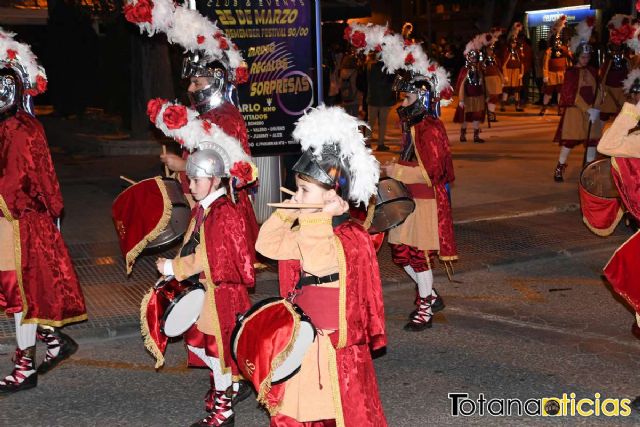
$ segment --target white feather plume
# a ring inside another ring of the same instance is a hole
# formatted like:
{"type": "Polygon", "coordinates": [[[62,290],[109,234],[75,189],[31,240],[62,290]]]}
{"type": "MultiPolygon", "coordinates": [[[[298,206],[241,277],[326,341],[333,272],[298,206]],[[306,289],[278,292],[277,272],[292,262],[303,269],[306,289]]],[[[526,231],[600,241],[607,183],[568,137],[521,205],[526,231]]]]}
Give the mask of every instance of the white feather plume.
{"type": "Polygon", "coordinates": [[[384,36],[380,58],[383,62],[388,73],[395,73],[396,71],[405,67],[404,40],[400,35],[396,34],[384,36]]]}
{"type": "Polygon", "coordinates": [[[519,22],[514,22],[508,34],[507,39],[508,41],[512,38],[517,38],[522,29],[522,24],[519,22]]]}
{"type": "Polygon", "coordinates": [[[338,145],[340,157],[348,162],[351,178],[349,199],[357,203],[363,202],[366,206],[371,196],[376,193],[380,170],[379,163],[365,144],[365,139],[358,127],[363,126],[368,127],[366,123],[350,115],[340,107],[328,107],[322,105],[306,112],[298,121],[292,134],[293,138],[301,144],[303,151],[310,150],[315,157],[321,158],[322,150],[325,145],[338,145]]]}
{"type": "Polygon", "coordinates": [[[627,78],[623,80],[623,84],[624,92],[628,94],[631,88],[636,82],[640,85],[640,69],[637,68],[632,70],[628,73],[627,78]]]}
{"type": "MultiPolygon", "coordinates": [[[[142,32],[147,32],[150,37],[158,32],[165,33],[169,42],[180,45],[187,51],[193,52],[198,51],[204,51],[207,56],[213,60],[220,60],[228,63],[232,70],[246,65],[241,54],[232,42],[217,25],[202,15],[198,11],[189,9],[183,5],[175,6],[172,0],[152,0],[152,22],[136,23],[142,32]]],[[[137,4],[139,0],[126,0],[126,4],[130,7],[137,4]]],[[[234,79],[234,72],[230,76],[234,79]]]]}
{"type": "Polygon", "coordinates": [[[492,40],[490,44],[493,44],[498,41],[499,37],[501,36],[505,29],[498,27],[491,29],[490,33],[492,36],[492,40]]]}
{"type": "Polygon", "coordinates": [[[237,162],[251,162],[250,158],[245,152],[237,139],[227,134],[217,125],[205,119],[200,118],[198,112],[190,108],[185,107],[178,103],[174,103],[166,101],[159,110],[155,118],[154,122],[157,128],[162,131],[165,135],[175,140],[191,152],[209,144],[214,143],[220,146],[227,154],[231,164],[225,164],[225,173],[229,176],[231,167],[237,162]],[[187,116],[187,124],[177,129],[169,129],[163,119],[166,109],[173,106],[180,106],[186,108],[187,116]]]}
{"type": "Polygon", "coordinates": [[[592,33],[593,27],[588,24],[588,19],[585,19],[578,24],[575,29],[576,33],[570,40],[570,47],[572,52],[576,52],[579,45],[584,43],[588,43],[592,33]]]}
{"type": "Polygon", "coordinates": [[[475,50],[480,51],[484,47],[495,42],[492,33],[482,33],[477,35],[467,43],[466,47],[465,45],[464,55],[467,55],[470,51],[475,50]]]}
{"type": "Polygon", "coordinates": [[[633,18],[633,17],[629,15],[621,14],[615,14],[610,20],[607,26],[612,26],[614,30],[615,29],[619,29],[622,25],[623,21],[625,21],[626,20],[630,24],[633,18]]]}
{"type": "MultiPolygon", "coordinates": [[[[365,46],[359,46],[355,49],[360,52],[377,52],[386,72],[392,74],[401,69],[407,70],[419,75],[436,79],[435,91],[440,93],[451,87],[449,73],[435,61],[430,60],[420,44],[406,44],[402,36],[392,33],[387,26],[370,24],[366,25],[351,23],[349,42],[352,42],[354,34],[358,32],[363,34],[365,38],[365,46]],[[413,57],[413,62],[406,62],[409,54],[413,57]]],[[[450,100],[441,100],[442,105],[447,105],[450,100]]]]}
{"type": "Polygon", "coordinates": [[[559,35],[560,35],[562,31],[566,25],[566,17],[565,15],[561,15],[554,23],[551,29],[550,36],[559,35]]]}
{"type": "Polygon", "coordinates": [[[24,82],[27,90],[31,89],[30,94],[34,95],[39,94],[37,82],[39,77],[42,79],[47,80],[46,74],[44,68],[39,64],[36,56],[32,51],[28,44],[18,42],[14,39],[15,33],[7,31],[0,27],[0,68],[3,68],[3,64],[17,63],[22,67],[27,74],[28,81],[24,82]],[[16,57],[12,59],[10,53],[16,57]]]}

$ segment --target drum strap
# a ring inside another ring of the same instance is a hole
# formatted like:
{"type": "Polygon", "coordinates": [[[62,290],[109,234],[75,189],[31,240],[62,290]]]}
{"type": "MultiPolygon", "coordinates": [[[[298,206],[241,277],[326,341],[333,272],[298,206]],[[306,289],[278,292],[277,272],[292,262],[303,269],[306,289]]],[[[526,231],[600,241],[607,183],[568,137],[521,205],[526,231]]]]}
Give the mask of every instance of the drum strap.
{"type": "Polygon", "coordinates": [[[321,276],[309,275],[301,277],[295,287],[297,289],[302,289],[303,286],[316,285],[327,283],[331,283],[339,280],[339,273],[337,272],[325,276],[321,276]]]}
{"type": "MultiPolygon", "coordinates": [[[[194,230],[189,239],[183,246],[180,252],[180,256],[183,257],[196,253],[196,248],[200,243],[200,235],[199,231],[194,230]]],[[[200,274],[196,274],[183,281],[188,282],[194,284],[200,282],[199,277],[200,279],[200,274]]]]}

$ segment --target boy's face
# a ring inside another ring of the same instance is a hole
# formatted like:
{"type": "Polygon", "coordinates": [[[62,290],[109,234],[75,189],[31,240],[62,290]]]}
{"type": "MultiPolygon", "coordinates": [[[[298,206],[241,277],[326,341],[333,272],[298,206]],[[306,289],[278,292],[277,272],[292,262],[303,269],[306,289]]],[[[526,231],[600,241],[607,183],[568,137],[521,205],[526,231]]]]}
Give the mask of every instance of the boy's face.
{"type": "Polygon", "coordinates": [[[417,100],[418,96],[416,93],[414,93],[406,92],[402,104],[403,108],[411,105],[417,100]]]}
{"type": "Polygon", "coordinates": [[[187,90],[191,93],[201,90],[206,89],[211,83],[208,77],[191,77],[190,79],[190,83],[187,90]]]}
{"type": "MultiPolygon", "coordinates": [[[[302,179],[296,176],[297,193],[294,197],[296,203],[305,203],[324,204],[325,198],[329,192],[334,190],[328,190],[314,183],[302,179]]],[[[319,212],[322,209],[303,209],[300,211],[307,213],[319,212]]]]}
{"type": "Polygon", "coordinates": [[[590,54],[588,53],[582,53],[578,58],[578,62],[579,66],[584,67],[589,63],[590,59],[590,54]]]}
{"type": "Polygon", "coordinates": [[[190,179],[189,188],[190,191],[195,200],[198,202],[202,200],[212,192],[217,190],[220,185],[220,177],[215,177],[213,178],[196,178],[190,179]]]}

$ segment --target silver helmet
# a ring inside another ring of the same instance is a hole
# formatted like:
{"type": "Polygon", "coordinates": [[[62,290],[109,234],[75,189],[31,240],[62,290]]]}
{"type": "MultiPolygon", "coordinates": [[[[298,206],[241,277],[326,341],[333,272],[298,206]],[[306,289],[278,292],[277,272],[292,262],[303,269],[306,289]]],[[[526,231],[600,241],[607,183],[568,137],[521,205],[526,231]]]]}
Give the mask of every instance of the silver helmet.
{"type": "Polygon", "coordinates": [[[12,62],[4,62],[0,61],[0,114],[4,114],[16,109],[23,110],[34,116],[33,103],[32,97],[25,90],[25,81],[29,84],[28,76],[23,68],[20,64],[12,62]]]}
{"type": "Polygon", "coordinates": [[[9,71],[4,69],[0,71],[0,114],[5,114],[12,110],[16,105],[16,100],[18,97],[18,90],[19,92],[18,83],[12,72],[6,72],[9,71]]]}
{"type": "Polygon", "coordinates": [[[182,78],[187,79],[194,77],[202,77],[208,79],[208,85],[203,89],[188,93],[192,107],[202,114],[220,106],[223,102],[227,101],[231,102],[231,97],[234,87],[229,81],[228,70],[229,66],[222,61],[218,60],[212,60],[202,52],[196,51],[185,57],[183,61],[182,74],[182,78]]]}
{"type": "Polygon", "coordinates": [[[396,76],[392,88],[396,92],[416,93],[418,99],[409,106],[396,108],[401,122],[407,122],[411,125],[415,124],[421,120],[427,114],[435,118],[439,117],[441,113],[439,99],[440,94],[435,89],[438,84],[437,77],[427,77],[410,71],[400,70],[396,76]]]}
{"type": "Polygon", "coordinates": [[[338,144],[328,144],[323,146],[320,156],[315,156],[311,150],[303,151],[302,155],[294,165],[292,169],[293,171],[310,177],[319,182],[328,188],[334,189],[344,200],[348,200],[351,187],[351,174],[348,160],[340,155],[340,150],[338,144]]]}
{"type": "Polygon", "coordinates": [[[203,178],[224,177],[228,177],[228,159],[225,163],[225,157],[227,154],[221,149],[214,149],[213,144],[209,147],[200,149],[189,155],[186,165],[186,173],[189,178],[203,178]]]}

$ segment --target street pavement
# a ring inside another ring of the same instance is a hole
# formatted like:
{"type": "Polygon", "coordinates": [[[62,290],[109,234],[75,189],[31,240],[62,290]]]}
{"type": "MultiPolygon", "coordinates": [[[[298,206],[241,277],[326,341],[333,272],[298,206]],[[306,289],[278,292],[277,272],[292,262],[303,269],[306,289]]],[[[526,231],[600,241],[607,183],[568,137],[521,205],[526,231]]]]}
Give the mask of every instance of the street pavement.
{"type": "MultiPolygon", "coordinates": [[[[475,398],[481,393],[490,398],[541,398],[576,393],[578,399],[600,393],[603,398],[631,398],[640,393],[637,377],[639,343],[630,333],[633,314],[601,278],[601,269],[617,246],[632,234],[623,224],[608,239],[595,236],[581,223],[577,185],[583,149],[576,149],[569,160],[566,183],[558,184],[551,179],[559,148],[551,142],[558,116],[538,117],[532,107],[524,115],[503,114],[492,128],[482,130],[486,144],[458,143],[458,126],[451,123],[452,108],[445,108],[444,119],[452,143],[456,180],[452,188],[455,230],[461,256],[451,283],[440,267],[436,271],[435,286],[445,299],[446,309],[435,316],[433,328],[418,334],[401,330],[412,307],[414,288],[402,271],[392,265],[386,245],[380,252],[389,346],[375,361],[385,413],[390,426],[457,425],[630,425],[639,423],[640,416],[614,418],[466,417],[453,417],[447,393],[464,392],[475,398]]],[[[143,426],[186,425],[202,415],[202,398],[208,386],[208,372],[185,368],[183,343],[170,344],[166,367],[154,373],[152,358],[144,351],[138,329],[140,296],[154,280],[153,257],[141,258],[127,280],[110,218],[110,204],[124,185],[118,175],[141,179],[161,172],[155,155],[103,156],[95,136],[114,132],[114,127],[88,117],[83,124],[44,118],[65,198],[66,212],[62,228],[87,298],[90,321],[66,328],[68,333],[78,339],[81,350],[59,368],[40,378],[38,388],[0,400],[0,425],[7,425],[19,415],[22,425],[143,426]]],[[[269,420],[252,398],[238,405],[236,426],[262,426],[269,420]]],[[[12,323],[0,317],[0,373],[10,370],[9,354],[13,351],[12,323]]],[[[271,268],[259,274],[254,301],[277,293],[276,272],[271,268]]],[[[398,156],[399,130],[391,113],[388,139],[393,151],[377,155],[382,162],[398,156]]]]}

